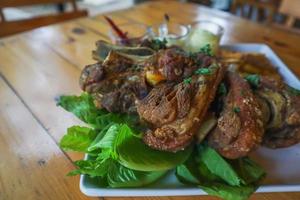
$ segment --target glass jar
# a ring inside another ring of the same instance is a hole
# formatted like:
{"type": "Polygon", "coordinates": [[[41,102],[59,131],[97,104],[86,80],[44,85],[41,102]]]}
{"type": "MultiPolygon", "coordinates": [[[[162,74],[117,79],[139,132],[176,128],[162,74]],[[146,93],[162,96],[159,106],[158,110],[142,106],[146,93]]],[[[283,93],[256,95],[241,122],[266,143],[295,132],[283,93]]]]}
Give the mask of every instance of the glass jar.
{"type": "Polygon", "coordinates": [[[213,22],[209,21],[196,21],[190,25],[191,32],[190,33],[185,47],[184,47],[187,51],[196,52],[197,52],[202,48],[208,45],[209,44],[212,50],[212,54],[216,54],[219,47],[219,44],[224,31],[223,27],[213,22]]]}
{"type": "Polygon", "coordinates": [[[153,25],[148,28],[149,33],[148,34],[150,38],[157,38],[161,40],[164,40],[164,38],[167,42],[167,46],[177,45],[179,46],[183,46],[187,37],[189,33],[189,29],[188,26],[182,24],[169,22],[165,22],[167,23],[155,24],[153,25]]]}

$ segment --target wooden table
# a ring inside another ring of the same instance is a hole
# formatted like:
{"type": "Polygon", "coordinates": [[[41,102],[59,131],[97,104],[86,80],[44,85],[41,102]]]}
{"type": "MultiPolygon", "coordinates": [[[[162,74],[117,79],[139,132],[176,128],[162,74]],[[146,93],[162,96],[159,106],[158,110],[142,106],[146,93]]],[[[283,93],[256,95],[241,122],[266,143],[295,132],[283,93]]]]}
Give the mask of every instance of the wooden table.
{"type": "MultiPolygon", "coordinates": [[[[81,159],[83,155],[76,153],[66,153],[59,149],[58,142],[69,126],[80,123],[76,118],[55,105],[55,97],[62,94],[79,94],[78,78],[81,70],[85,65],[95,62],[91,59],[91,52],[95,47],[95,41],[100,39],[108,40],[107,33],[109,28],[100,15],[93,18],[85,18],[42,28],[22,34],[0,40],[0,175],[0,199],[7,200],[24,199],[114,199],[112,198],[90,198],[83,195],[79,189],[79,177],[65,177],[66,173],[75,168],[71,161],[81,159]]],[[[168,13],[173,21],[187,23],[201,19],[207,19],[217,22],[225,28],[225,33],[221,43],[248,42],[266,43],[271,46],[283,61],[300,77],[300,36],[295,34],[262,26],[233,16],[229,14],[191,4],[185,4],[173,2],[150,2],[129,9],[107,14],[119,24],[138,22],[153,24],[161,21],[164,13],[168,13]]],[[[272,194],[254,194],[251,199],[293,200],[300,200],[300,193],[276,193],[272,194]]],[[[145,199],[189,199],[194,200],[198,199],[207,200],[216,198],[206,196],[202,197],[145,197],[145,199]]],[[[142,198],[129,198],[133,199],[144,199],[142,198]]]]}

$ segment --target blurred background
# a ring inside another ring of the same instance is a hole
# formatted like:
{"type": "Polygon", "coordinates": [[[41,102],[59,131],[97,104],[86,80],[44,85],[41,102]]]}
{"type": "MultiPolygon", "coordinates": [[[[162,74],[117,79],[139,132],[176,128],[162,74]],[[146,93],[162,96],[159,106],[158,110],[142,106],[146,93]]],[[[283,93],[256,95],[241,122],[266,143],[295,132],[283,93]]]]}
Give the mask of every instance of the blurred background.
{"type": "MultiPolygon", "coordinates": [[[[88,15],[93,16],[103,13],[128,8],[140,3],[146,2],[148,0],[44,0],[40,2],[37,0],[24,0],[20,1],[0,0],[0,29],[5,30],[3,29],[10,30],[5,35],[13,34],[15,32],[22,32],[23,29],[28,30],[45,25],[47,25],[69,19],[88,15]],[[67,16],[55,17],[60,19],[58,20],[50,20],[42,18],[43,20],[43,24],[41,21],[29,22],[29,20],[39,16],[44,16],[76,11],[77,13],[67,16]],[[26,25],[20,24],[24,19],[27,23],[26,25]],[[27,26],[27,28],[23,28],[20,26],[27,26]],[[46,3],[41,5],[41,2],[46,3]]],[[[210,7],[215,9],[222,10],[226,12],[230,12],[235,15],[241,17],[260,23],[271,26],[276,26],[291,31],[300,33],[300,0],[177,0],[183,2],[189,2],[210,7]]],[[[169,0],[163,0],[166,2],[169,0]]]]}

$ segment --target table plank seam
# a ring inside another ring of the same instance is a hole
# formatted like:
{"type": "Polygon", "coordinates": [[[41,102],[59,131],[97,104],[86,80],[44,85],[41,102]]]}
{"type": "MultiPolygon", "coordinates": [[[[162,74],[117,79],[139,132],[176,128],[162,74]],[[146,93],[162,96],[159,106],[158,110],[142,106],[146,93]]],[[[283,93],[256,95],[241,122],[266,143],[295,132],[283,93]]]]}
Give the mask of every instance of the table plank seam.
{"type": "Polygon", "coordinates": [[[46,42],[43,41],[43,45],[44,43],[46,47],[47,46],[53,53],[61,58],[68,63],[77,70],[81,71],[81,69],[82,71],[81,66],[78,65],[70,60],[54,48],[46,42]]]}
{"type": "MultiPolygon", "coordinates": [[[[85,25],[81,22],[76,22],[76,24],[92,32],[105,38],[105,39],[109,39],[110,38],[106,35],[100,32],[95,29],[93,29],[90,27],[85,25]]],[[[100,20],[99,22],[101,22],[100,20]]]]}
{"type": "MultiPolygon", "coordinates": [[[[63,150],[60,148],[58,143],[55,139],[50,133],[49,130],[42,122],[34,113],[31,109],[18,92],[12,85],[4,75],[0,71],[0,78],[2,78],[4,82],[12,91],[24,106],[32,116],[34,120],[38,123],[45,132],[53,141],[61,151],[62,153],[71,164],[75,167],[76,167],[73,162],[69,155],[63,150]]],[[[81,70],[75,65],[74,65],[71,63],[72,66],[79,70],[81,70]]],[[[104,200],[104,198],[102,197],[97,197],[97,199],[104,200]]],[[[61,57],[68,62],[69,62],[67,59],[59,55],[61,57]]],[[[52,49],[48,44],[44,43],[46,45],[52,50],[52,49]]],[[[55,50],[54,52],[56,53],[55,50]]]]}
{"type": "Polygon", "coordinates": [[[70,157],[66,154],[66,152],[62,150],[59,146],[59,145],[54,138],[49,132],[49,128],[45,127],[45,126],[38,118],[33,112],[27,104],[20,95],[9,82],[5,76],[0,72],[0,76],[4,81],[7,85],[14,93],[19,99],[24,106],[29,112],[39,125],[44,129],[47,134],[54,142],[62,152],[72,164],[74,166],[75,166],[73,162],[70,157]]]}

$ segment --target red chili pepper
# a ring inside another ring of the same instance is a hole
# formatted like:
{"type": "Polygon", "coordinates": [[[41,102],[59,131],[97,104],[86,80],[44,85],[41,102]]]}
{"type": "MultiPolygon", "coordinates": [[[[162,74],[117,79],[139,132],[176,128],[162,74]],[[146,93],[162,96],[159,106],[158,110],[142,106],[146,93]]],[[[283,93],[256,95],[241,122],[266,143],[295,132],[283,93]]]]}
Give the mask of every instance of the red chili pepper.
{"type": "Polygon", "coordinates": [[[112,28],[121,39],[128,40],[127,33],[127,32],[125,33],[114,23],[112,19],[106,16],[104,16],[104,17],[108,23],[109,23],[112,28]]]}

